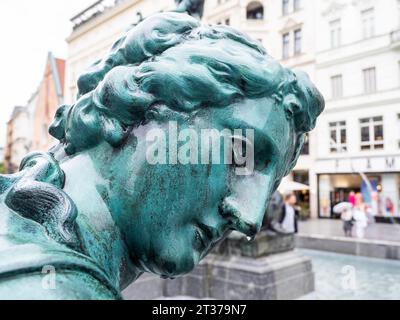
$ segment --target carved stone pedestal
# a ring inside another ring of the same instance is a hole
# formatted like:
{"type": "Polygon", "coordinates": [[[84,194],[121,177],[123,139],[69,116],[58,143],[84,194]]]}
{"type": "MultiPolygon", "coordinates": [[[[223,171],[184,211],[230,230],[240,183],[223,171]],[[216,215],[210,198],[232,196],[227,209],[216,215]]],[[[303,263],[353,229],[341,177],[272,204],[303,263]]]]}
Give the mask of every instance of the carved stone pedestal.
{"type": "Polygon", "coordinates": [[[241,233],[234,232],[223,242],[218,247],[214,249],[214,253],[221,255],[236,256],[258,258],[294,250],[295,246],[295,238],[293,234],[281,235],[277,236],[276,233],[269,231],[262,231],[255,239],[254,241],[248,241],[241,233]]]}
{"type": "Polygon", "coordinates": [[[314,275],[312,268],[311,260],[305,257],[295,250],[269,255],[270,252],[286,251],[287,246],[293,247],[292,235],[281,238],[276,242],[265,242],[267,234],[259,236],[254,242],[249,242],[241,237],[232,237],[216,250],[217,254],[210,254],[197,269],[189,275],[179,279],[165,281],[164,296],[168,297],[179,296],[189,296],[199,298],[208,298],[232,300],[239,299],[274,300],[296,299],[314,291],[314,275]]]}
{"type": "Polygon", "coordinates": [[[274,300],[282,300],[297,299],[314,291],[314,277],[311,260],[294,249],[294,235],[287,235],[278,237],[267,231],[263,231],[255,240],[250,242],[244,237],[238,234],[234,233],[220,245],[189,275],[175,280],[162,280],[153,276],[146,275],[125,291],[125,299],[148,299],[182,297],[189,297],[201,299],[210,299],[233,300],[237,299],[274,300]]]}

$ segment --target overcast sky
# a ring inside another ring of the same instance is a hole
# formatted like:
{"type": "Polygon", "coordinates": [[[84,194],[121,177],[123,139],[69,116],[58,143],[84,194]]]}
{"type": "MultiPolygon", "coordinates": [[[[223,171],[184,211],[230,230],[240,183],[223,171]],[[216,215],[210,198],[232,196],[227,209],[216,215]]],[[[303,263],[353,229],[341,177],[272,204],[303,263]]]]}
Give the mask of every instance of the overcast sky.
{"type": "Polygon", "coordinates": [[[48,52],[52,51],[57,57],[67,58],[67,46],[65,40],[71,32],[72,28],[70,18],[94,2],[96,0],[0,0],[0,147],[5,145],[5,125],[14,106],[19,105],[25,105],[28,99],[38,86],[42,77],[48,52]]]}

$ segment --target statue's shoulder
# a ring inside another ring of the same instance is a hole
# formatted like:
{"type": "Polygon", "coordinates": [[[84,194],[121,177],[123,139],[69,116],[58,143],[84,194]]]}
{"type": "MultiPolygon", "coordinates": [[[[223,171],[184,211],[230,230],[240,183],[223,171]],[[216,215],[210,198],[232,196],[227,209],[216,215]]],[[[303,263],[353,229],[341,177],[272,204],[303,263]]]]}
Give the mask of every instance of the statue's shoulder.
{"type": "Polygon", "coordinates": [[[119,293],[103,270],[87,255],[82,252],[75,229],[76,209],[72,201],[62,190],[64,176],[57,163],[49,154],[35,154],[28,157],[22,164],[20,172],[14,175],[6,176],[0,176],[0,298],[10,298],[11,293],[15,299],[91,299],[97,297],[119,299],[119,293]],[[48,290],[41,285],[54,272],[56,283],[56,289],[48,290]],[[24,290],[16,289],[23,286],[24,290]],[[31,286],[25,284],[30,282],[31,286]]]}
{"type": "Polygon", "coordinates": [[[94,299],[98,297],[105,299],[120,299],[119,293],[108,276],[90,257],[59,243],[50,237],[43,226],[32,220],[22,217],[7,207],[4,203],[0,203],[0,299],[94,299]],[[49,282],[54,281],[54,287],[47,288],[49,282]]]}
{"type": "Polygon", "coordinates": [[[119,293],[103,270],[89,257],[64,245],[58,243],[48,236],[43,226],[31,220],[23,218],[2,204],[0,205],[0,299],[95,299],[99,297],[103,299],[120,299],[119,293]]]}
{"type": "Polygon", "coordinates": [[[44,275],[39,273],[29,273],[22,275],[18,275],[11,277],[0,283],[0,299],[3,300],[121,300],[122,298],[106,287],[94,277],[89,274],[74,270],[67,272],[61,272],[53,274],[44,275]]]}
{"type": "MultiPolygon", "coordinates": [[[[77,215],[77,210],[73,202],[63,190],[62,191],[65,181],[65,176],[58,163],[50,153],[32,153],[23,160],[19,172],[13,175],[0,175],[0,208],[2,212],[8,213],[13,219],[9,221],[7,227],[12,229],[14,224],[22,223],[18,219],[18,217],[34,222],[44,227],[47,235],[58,243],[63,244],[71,248],[78,247],[79,243],[76,235],[75,222],[77,215]],[[11,214],[14,211],[15,215],[11,214]]],[[[23,230],[15,230],[15,234],[23,234],[23,230]]],[[[28,237],[33,232],[26,232],[28,237]]]]}

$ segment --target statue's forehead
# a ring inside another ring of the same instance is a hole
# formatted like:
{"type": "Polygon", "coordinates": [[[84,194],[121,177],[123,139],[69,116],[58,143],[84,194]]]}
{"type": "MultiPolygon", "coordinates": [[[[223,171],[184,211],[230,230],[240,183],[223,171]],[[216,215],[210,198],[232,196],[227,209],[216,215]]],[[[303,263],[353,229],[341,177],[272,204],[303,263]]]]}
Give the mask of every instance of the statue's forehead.
{"type": "Polygon", "coordinates": [[[232,129],[253,129],[257,135],[263,136],[278,146],[285,142],[289,139],[290,125],[283,111],[275,103],[273,99],[265,98],[249,100],[234,104],[223,111],[222,120],[223,125],[232,129]]]}

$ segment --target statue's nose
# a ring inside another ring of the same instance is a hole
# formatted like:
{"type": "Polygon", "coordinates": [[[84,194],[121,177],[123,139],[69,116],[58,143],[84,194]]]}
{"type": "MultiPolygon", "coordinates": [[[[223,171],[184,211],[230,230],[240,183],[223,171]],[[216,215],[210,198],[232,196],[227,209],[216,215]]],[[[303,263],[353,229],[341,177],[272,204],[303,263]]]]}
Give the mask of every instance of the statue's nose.
{"type": "Polygon", "coordinates": [[[276,181],[272,175],[266,175],[259,173],[254,173],[252,176],[239,178],[231,183],[230,195],[223,200],[220,206],[220,213],[224,218],[225,220],[229,221],[230,227],[244,234],[249,237],[253,237],[261,230],[267,206],[275,185],[276,181]]]}
{"type": "Polygon", "coordinates": [[[260,230],[261,226],[252,222],[246,221],[242,219],[238,219],[235,226],[235,229],[240,232],[251,238],[254,238],[260,230]]]}
{"type": "Polygon", "coordinates": [[[223,217],[225,219],[229,221],[230,225],[233,229],[242,233],[251,238],[255,237],[262,227],[262,223],[264,215],[264,211],[256,213],[254,211],[250,214],[246,213],[245,209],[240,206],[233,198],[226,198],[223,202],[220,207],[220,213],[223,217]]]}

